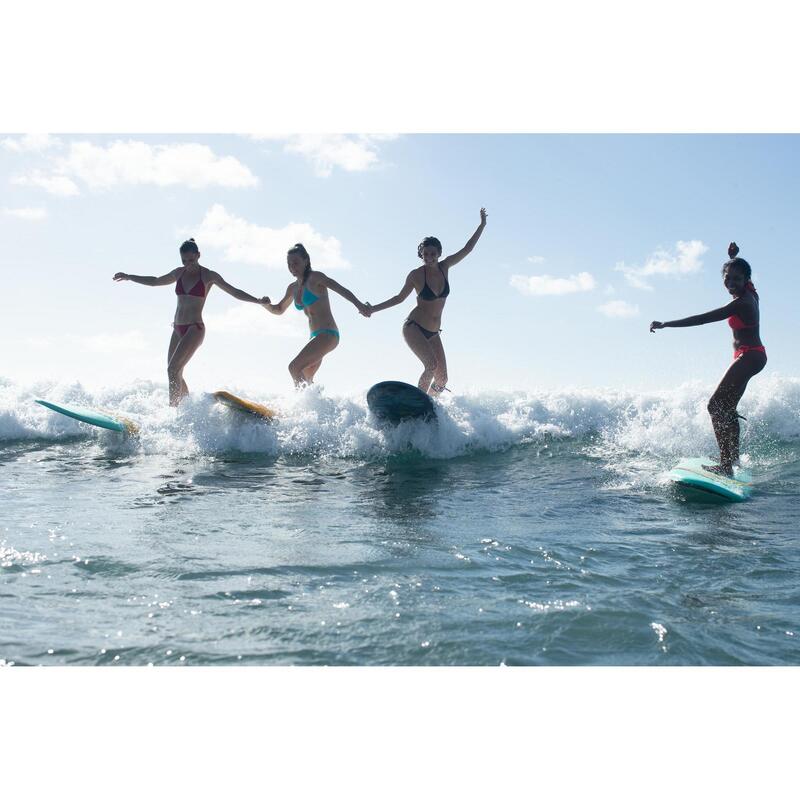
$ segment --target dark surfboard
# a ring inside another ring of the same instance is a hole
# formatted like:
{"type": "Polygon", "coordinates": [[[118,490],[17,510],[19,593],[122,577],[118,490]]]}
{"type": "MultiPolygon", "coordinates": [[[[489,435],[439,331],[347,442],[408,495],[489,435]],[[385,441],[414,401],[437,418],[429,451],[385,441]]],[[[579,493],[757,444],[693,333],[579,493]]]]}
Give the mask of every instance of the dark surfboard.
{"type": "Polygon", "coordinates": [[[367,393],[367,401],[369,409],[376,418],[384,422],[396,424],[408,419],[420,419],[424,420],[435,419],[435,410],[431,398],[417,387],[399,381],[384,381],[373,386],[367,393]]]}

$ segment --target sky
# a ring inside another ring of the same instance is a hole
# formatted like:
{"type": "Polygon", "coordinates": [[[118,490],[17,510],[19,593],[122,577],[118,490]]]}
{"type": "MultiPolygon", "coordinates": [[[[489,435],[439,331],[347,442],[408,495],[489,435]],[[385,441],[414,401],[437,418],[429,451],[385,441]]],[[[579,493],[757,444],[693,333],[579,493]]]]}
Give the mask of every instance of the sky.
{"type": "MultiPolygon", "coordinates": [[[[424,236],[438,236],[447,255],[460,249],[478,226],[481,206],[488,210],[488,224],[473,253],[452,270],[442,333],[452,389],[534,390],[567,387],[665,388],[688,381],[715,382],[731,360],[731,336],[726,324],[648,333],[650,320],[674,319],[718,307],[729,300],[719,277],[729,240],[737,240],[761,296],[762,338],[768,349],[770,372],[797,376],[800,360],[791,347],[790,305],[800,176],[800,138],[796,135],[660,135],[526,134],[142,135],[0,134],[0,228],[6,304],[0,319],[0,377],[17,381],[77,381],[91,386],[143,379],[166,382],[166,352],[175,305],[174,286],[154,288],[111,281],[115,271],[158,276],[180,265],[178,247],[187,236],[197,239],[203,264],[251,294],[279,299],[290,280],[285,263],[285,251],[298,240],[308,247],[314,268],[327,272],[363,300],[378,303],[399,291],[409,270],[419,265],[415,247],[424,236]]],[[[190,388],[283,393],[291,388],[287,365],[308,339],[307,320],[292,308],[279,318],[213,289],[205,308],[206,340],[184,373],[190,388]]],[[[341,332],[341,344],[324,362],[317,379],[331,393],[355,393],[388,378],[415,383],[422,368],[402,340],[401,323],[414,306],[413,299],[366,320],[346,300],[333,295],[333,312],[341,332]]]]}

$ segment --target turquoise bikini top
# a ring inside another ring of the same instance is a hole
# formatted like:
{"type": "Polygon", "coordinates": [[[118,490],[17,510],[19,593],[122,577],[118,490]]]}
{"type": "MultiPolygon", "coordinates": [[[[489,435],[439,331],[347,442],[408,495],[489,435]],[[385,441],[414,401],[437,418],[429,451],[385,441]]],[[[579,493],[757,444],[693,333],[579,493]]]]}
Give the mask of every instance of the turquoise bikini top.
{"type": "Polygon", "coordinates": [[[310,306],[320,298],[312,293],[308,288],[304,286],[300,304],[298,304],[296,295],[294,304],[296,309],[301,311],[306,307],[310,306]]]}

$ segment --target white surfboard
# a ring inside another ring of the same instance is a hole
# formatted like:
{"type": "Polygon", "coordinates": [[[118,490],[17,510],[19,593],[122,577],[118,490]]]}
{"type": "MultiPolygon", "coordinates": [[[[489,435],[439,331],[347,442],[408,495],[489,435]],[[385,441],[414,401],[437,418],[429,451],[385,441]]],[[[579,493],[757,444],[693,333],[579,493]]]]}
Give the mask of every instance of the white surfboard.
{"type": "Polygon", "coordinates": [[[735,468],[733,478],[711,472],[703,468],[713,462],[707,458],[684,458],[669,473],[669,478],[678,485],[706,492],[719,497],[734,501],[744,501],[750,497],[752,490],[752,475],[747,471],[740,468],[735,468]]]}

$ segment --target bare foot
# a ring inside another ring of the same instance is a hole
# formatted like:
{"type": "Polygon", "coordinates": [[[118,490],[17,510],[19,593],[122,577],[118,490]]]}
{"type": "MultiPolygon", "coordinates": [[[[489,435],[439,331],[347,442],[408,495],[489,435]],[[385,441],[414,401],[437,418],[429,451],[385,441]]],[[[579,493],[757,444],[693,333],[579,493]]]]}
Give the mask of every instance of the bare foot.
{"type": "Polygon", "coordinates": [[[703,470],[711,473],[720,475],[731,478],[733,477],[733,468],[726,468],[721,465],[702,465],[703,470]]]}

